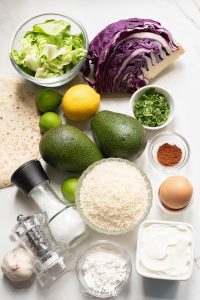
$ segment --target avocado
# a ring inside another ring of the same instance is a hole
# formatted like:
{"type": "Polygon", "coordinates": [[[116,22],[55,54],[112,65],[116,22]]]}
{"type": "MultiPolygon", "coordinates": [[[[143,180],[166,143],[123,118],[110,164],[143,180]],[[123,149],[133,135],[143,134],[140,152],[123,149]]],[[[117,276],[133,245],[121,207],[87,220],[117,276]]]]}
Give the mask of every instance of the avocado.
{"type": "Polygon", "coordinates": [[[94,143],[79,129],[73,126],[69,125],[62,125],[49,129],[43,136],[40,142],[40,153],[42,157],[47,163],[56,168],[64,171],[73,172],[80,172],[84,171],[87,167],[97,161],[102,159],[103,157],[102,153],[94,143]]]}
{"type": "Polygon", "coordinates": [[[146,131],[142,125],[137,120],[130,116],[123,114],[105,110],[98,113],[92,118],[91,123],[91,127],[94,137],[95,141],[102,151],[107,157],[115,157],[129,159],[135,159],[140,156],[143,152],[146,146],[147,142],[147,138],[146,131]]]}

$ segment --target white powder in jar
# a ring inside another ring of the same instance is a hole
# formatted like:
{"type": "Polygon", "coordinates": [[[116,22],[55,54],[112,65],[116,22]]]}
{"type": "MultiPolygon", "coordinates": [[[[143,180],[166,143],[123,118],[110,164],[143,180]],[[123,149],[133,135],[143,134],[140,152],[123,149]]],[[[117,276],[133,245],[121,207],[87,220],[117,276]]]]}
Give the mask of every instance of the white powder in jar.
{"type": "Polygon", "coordinates": [[[151,188],[149,183],[144,174],[142,174],[138,168],[126,160],[107,159],[94,166],[83,180],[80,191],[80,205],[85,216],[91,223],[103,230],[110,231],[127,231],[131,229],[134,224],[139,222],[148,211],[151,204],[151,188]]]}
{"type": "Polygon", "coordinates": [[[100,245],[102,246],[97,246],[93,249],[86,255],[85,260],[82,266],[82,270],[84,274],[84,279],[88,287],[92,290],[97,293],[105,293],[110,295],[114,294],[117,287],[126,280],[127,276],[127,262],[121,253],[114,249],[106,245],[100,245]]]}

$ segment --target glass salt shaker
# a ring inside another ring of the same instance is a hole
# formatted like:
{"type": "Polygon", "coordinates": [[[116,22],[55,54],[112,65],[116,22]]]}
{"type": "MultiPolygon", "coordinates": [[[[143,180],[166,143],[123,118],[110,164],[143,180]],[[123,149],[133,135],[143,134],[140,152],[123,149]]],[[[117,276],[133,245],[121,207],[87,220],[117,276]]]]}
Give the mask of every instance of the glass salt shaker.
{"type": "Polygon", "coordinates": [[[50,230],[52,235],[56,242],[64,244],[68,247],[72,248],[79,244],[88,234],[88,228],[74,205],[62,203],[58,196],[52,188],[50,184],[50,181],[40,162],[37,160],[32,160],[27,162],[18,168],[13,174],[11,178],[12,183],[14,184],[22,191],[26,194],[28,198],[32,199],[43,212],[46,212],[50,230]]]}
{"type": "Polygon", "coordinates": [[[25,217],[22,215],[17,216],[17,225],[12,229],[12,233],[15,240],[20,242],[21,245],[30,252],[33,254],[34,265],[33,269],[39,282],[39,283],[43,288],[51,284],[61,276],[67,272],[71,271],[74,267],[74,259],[72,255],[67,251],[61,247],[56,245],[52,239],[47,226],[45,228],[45,214],[37,214],[25,217]]]}

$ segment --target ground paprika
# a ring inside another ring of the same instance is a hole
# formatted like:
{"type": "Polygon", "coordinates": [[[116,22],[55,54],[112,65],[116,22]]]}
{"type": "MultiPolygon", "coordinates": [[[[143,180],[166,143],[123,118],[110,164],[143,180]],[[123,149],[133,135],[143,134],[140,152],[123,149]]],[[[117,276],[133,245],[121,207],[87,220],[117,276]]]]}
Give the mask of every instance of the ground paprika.
{"type": "Polygon", "coordinates": [[[182,157],[182,150],[177,146],[166,143],[162,145],[161,145],[158,150],[157,154],[157,158],[160,163],[165,166],[173,166],[177,165],[180,161],[182,157]]]}

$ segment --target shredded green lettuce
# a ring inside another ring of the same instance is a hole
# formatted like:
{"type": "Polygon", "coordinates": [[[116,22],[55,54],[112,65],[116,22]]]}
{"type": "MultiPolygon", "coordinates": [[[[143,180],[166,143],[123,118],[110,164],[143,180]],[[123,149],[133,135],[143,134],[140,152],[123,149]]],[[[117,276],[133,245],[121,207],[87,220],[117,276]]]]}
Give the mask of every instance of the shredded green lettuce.
{"type": "Polygon", "coordinates": [[[71,34],[71,24],[63,20],[47,20],[46,22],[34,25],[33,30],[27,32],[21,41],[21,48],[18,52],[15,48],[12,50],[11,54],[17,65],[18,65],[27,73],[36,77],[43,78],[50,78],[60,76],[71,70],[74,66],[78,64],[83,57],[85,57],[87,51],[84,46],[84,39],[82,33],[74,35],[71,34]]]}

